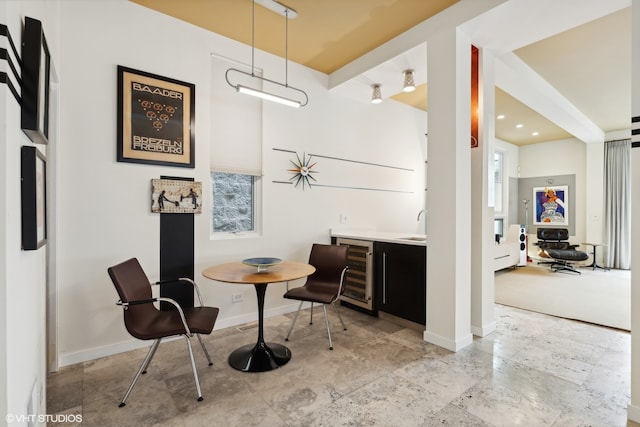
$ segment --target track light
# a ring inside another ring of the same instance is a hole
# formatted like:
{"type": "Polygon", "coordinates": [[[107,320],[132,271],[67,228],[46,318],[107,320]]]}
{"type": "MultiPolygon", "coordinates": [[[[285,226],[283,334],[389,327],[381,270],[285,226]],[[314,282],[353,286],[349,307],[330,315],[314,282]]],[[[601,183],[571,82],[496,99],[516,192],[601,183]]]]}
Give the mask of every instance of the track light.
{"type": "Polygon", "coordinates": [[[374,104],[378,104],[382,103],[382,99],[381,92],[380,84],[374,84],[371,86],[373,90],[371,102],[374,104]]]}
{"type": "Polygon", "coordinates": [[[412,69],[408,69],[403,71],[404,77],[403,92],[412,92],[416,90],[414,79],[414,70],[412,69]]]}

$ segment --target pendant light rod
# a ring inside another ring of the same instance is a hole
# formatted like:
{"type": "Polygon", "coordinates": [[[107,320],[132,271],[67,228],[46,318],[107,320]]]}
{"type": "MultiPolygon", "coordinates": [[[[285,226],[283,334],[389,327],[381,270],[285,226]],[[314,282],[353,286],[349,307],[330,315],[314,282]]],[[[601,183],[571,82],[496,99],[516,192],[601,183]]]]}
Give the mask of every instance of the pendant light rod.
{"type": "Polygon", "coordinates": [[[288,15],[289,11],[287,8],[285,11],[285,86],[288,86],[288,19],[289,21],[288,15]]]}
{"type": "Polygon", "coordinates": [[[254,76],[254,71],[255,49],[255,0],[252,0],[252,51],[251,76],[254,76]]]}
{"type": "Polygon", "coordinates": [[[225,73],[225,79],[230,86],[236,89],[238,92],[277,102],[297,108],[308,104],[308,96],[305,91],[288,85],[288,22],[291,12],[293,18],[297,17],[297,12],[286,5],[276,0],[252,0],[252,28],[251,41],[252,45],[251,56],[251,73],[234,68],[227,69],[225,73]],[[285,18],[285,82],[284,84],[255,74],[255,5],[256,1],[268,8],[284,16],[285,18]],[[235,72],[288,89],[298,92],[304,97],[304,101],[300,101],[289,98],[262,90],[249,87],[243,84],[233,84],[230,80],[229,76],[230,72],[235,72]]]}

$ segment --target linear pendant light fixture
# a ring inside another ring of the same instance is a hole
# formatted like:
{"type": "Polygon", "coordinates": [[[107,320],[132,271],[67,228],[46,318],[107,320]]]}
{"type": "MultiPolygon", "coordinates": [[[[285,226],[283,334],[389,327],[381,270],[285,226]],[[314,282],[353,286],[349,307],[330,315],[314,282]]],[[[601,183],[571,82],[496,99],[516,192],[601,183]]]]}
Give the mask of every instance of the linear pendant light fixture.
{"type": "Polygon", "coordinates": [[[296,108],[307,105],[308,99],[306,92],[301,89],[288,85],[288,20],[297,17],[297,12],[288,6],[276,0],[252,0],[252,54],[251,73],[234,68],[227,69],[225,76],[226,81],[231,87],[235,88],[237,92],[250,95],[296,108]],[[285,17],[285,82],[283,83],[265,78],[254,73],[255,43],[255,5],[256,1],[273,11],[285,17]],[[297,93],[303,96],[304,100],[299,100],[287,97],[274,93],[240,84],[233,84],[229,78],[229,73],[239,73],[245,75],[262,82],[267,82],[297,93]]]}

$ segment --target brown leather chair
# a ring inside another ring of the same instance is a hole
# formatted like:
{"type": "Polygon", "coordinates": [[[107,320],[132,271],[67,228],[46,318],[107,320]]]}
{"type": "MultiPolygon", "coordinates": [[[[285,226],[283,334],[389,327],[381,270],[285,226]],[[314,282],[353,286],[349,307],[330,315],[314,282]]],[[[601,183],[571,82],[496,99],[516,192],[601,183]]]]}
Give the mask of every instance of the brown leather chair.
{"type": "MultiPolygon", "coordinates": [[[[202,299],[198,287],[191,279],[181,278],[177,280],[195,288],[201,307],[181,307],[174,299],[163,297],[152,297],[151,284],[136,258],[132,258],[117,265],[108,268],[108,273],[118,293],[120,299],[116,304],[123,307],[125,325],[128,332],[136,338],[143,340],[155,340],[152,345],[119,405],[123,407],[140,375],[145,373],[162,339],[168,337],[181,335],[185,337],[198,395],[198,402],[203,400],[191,345],[190,338],[195,334],[198,338],[210,366],[212,362],[208,352],[199,334],[211,334],[219,312],[218,308],[202,306],[202,299]],[[160,310],[152,303],[162,301],[172,305],[176,310],[160,310]]],[[[159,284],[167,281],[152,283],[159,284]]]]}
{"type": "Polygon", "coordinates": [[[313,303],[323,304],[325,320],[329,341],[329,349],[333,350],[332,341],[326,307],[328,305],[333,306],[345,331],[347,329],[337,308],[333,303],[337,300],[344,290],[343,283],[345,274],[348,268],[347,263],[348,247],[339,245],[313,244],[309,259],[309,264],[313,265],[316,269],[303,286],[290,289],[284,294],[284,298],[301,301],[285,340],[288,341],[303,304],[306,300],[311,303],[311,313],[310,324],[313,324],[313,303]]]}

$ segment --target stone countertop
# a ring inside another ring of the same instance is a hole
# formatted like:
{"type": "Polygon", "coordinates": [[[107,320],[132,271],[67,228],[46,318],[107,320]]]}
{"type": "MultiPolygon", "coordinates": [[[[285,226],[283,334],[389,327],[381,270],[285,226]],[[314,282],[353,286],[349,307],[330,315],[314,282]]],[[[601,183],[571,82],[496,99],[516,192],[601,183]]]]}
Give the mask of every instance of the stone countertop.
{"type": "Polygon", "coordinates": [[[352,229],[331,229],[331,237],[353,239],[360,240],[392,243],[419,246],[427,246],[426,235],[422,234],[407,233],[385,232],[377,231],[366,229],[352,229]]]}

